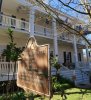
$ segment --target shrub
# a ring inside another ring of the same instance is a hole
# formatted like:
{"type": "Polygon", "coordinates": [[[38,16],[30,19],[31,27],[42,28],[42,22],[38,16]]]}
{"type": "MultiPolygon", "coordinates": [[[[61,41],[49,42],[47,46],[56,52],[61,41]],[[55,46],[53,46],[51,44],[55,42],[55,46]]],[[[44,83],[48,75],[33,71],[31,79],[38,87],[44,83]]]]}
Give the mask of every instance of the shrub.
{"type": "Polygon", "coordinates": [[[65,78],[59,75],[57,76],[53,76],[52,79],[52,88],[54,92],[57,91],[55,92],[63,90],[74,87],[74,83],[68,79],[65,78]]]}
{"type": "Polygon", "coordinates": [[[16,43],[14,43],[14,42],[13,29],[12,31],[9,27],[8,32],[8,34],[10,41],[8,45],[6,46],[6,50],[5,48],[2,54],[2,56],[5,56],[6,57],[6,61],[10,62],[11,61],[17,61],[18,58],[20,53],[22,52],[22,48],[18,48],[16,45],[16,43]]]}

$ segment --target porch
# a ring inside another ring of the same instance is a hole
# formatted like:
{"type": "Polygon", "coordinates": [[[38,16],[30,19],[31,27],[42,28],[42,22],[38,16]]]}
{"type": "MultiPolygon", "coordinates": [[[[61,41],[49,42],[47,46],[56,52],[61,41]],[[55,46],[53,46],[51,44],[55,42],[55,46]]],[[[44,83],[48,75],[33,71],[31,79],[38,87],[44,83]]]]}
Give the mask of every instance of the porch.
{"type": "Polygon", "coordinates": [[[14,80],[14,75],[16,80],[17,68],[18,68],[16,63],[16,67],[14,62],[0,62],[0,81],[14,80]]]}
{"type": "MultiPolygon", "coordinates": [[[[82,82],[90,83],[88,82],[90,82],[89,78],[90,74],[90,69],[91,71],[90,66],[87,65],[89,64],[83,63],[82,64],[82,65],[81,66],[81,64],[81,61],[79,65],[80,67],[73,69],[69,69],[66,67],[65,66],[61,67],[61,69],[59,71],[60,75],[62,75],[62,76],[67,78],[71,80],[72,80],[73,75],[77,75],[76,76],[75,84],[82,82]],[[82,66],[83,64],[84,65],[86,66],[82,66]]],[[[16,80],[17,71],[18,67],[16,63],[16,67],[14,62],[0,62],[0,81],[14,80],[14,75],[16,80]]],[[[54,75],[56,74],[56,70],[53,68],[52,67],[51,74],[54,75]]]]}
{"type": "MultiPolygon", "coordinates": [[[[25,33],[30,34],[29,31],[29,22],[25,21],[20,19],[14,18],[10,16],[2,14],[0,14],[0,27],[3,28],[11,28],[16,31],[20,31],[25,33]]],[[[37,24],[34,25],[34,31],[36,37],[38,35],[43,36],[53,38],[52,29],[47,27],[42,26],[37,24]]]]}
{"type": "MultiPolygon", "coordinates": [[[[29,33],[29,28],[30,26],[28,21],[22,19],[18,19],[8,15],[1,13],[0,14],[0,27],[3,31],[3,29],[11,28],[15,31],[18,32],[16,31],[23,33],[28,34],[26,35],[31,35],[30,31],[29,33]]],[[[54,38],[54,36],[52,28],[40,25],[37,23],[35,23],[34,26],[34,35],[37,36],[44,37],[52,39],[54,38]]],[[[73,43],[73,35],[71,34],[66,33],[68,32],[65,33],[58,30],[57,29],[57,33],[60,35],[57,36],[57,40],[63,41],[64,42],[73,43]]],[[[83,39],[80,37],[78,37],[76,42],[78,43],[76,44],[84,45],[83,39]]],[[[4,34],[3,32],[2,34],[4,34]]]]}

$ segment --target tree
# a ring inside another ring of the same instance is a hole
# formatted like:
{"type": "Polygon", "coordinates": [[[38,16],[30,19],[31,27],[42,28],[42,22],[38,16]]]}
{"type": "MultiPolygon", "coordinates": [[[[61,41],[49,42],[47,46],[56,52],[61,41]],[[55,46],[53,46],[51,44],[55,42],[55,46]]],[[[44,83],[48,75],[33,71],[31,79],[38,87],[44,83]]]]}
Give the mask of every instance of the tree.
{"type": "MultiPolygon", "coordinates": [[[[6,61],[9,62],[9,64],[8,64],[8,83],[5,83],[6,84],[6,91],[7,91],[7,95],[8,95],[10,89],[12,90],[12,92],[14,92],[14,86],[17,83],[14,81],[15,80],[16,67],[17,67],[17,64],[16,63],[18,59],[19,55],[22,52],[22,49],[21,48],[16,47],[16,43],[14,43],[13,30],[9,28],[7,34],[8,34],[10,40],[9,44],[6,46],[6,49],[4,49],[3,53],[2,53],[2,56],[5,56],[6,57],[6,61]],[[9,74],[10,73],[10,62],[14,62],[14,66],[13,67],[14,67],[14,70],[13,70],[13,77],[12,77],[12,80],[9,80],[9,77],[10,75],[9,74]],[[13,80],[13,81],[12,80],[13,80]],[[11,89],[12,88],[12,89],[11,89]]],[[[7,99],[7,96],[6,96],[6,99],[7,99]]]]}
{"type": "MultiPolygon", "coordinates": [[[[88,15],[91,19],[91,11],[90,13],[91,4],[90,3],[91,1],[87,0],[55,0],[55,1],[59,3],[59,6],[63,7],[62,8],[66,8],[64,9],[68,11],[68,9],[72,11],[73,10],[76,14],[76,12],[84,15],[88,15]],[[80,8],[80,9],[79,10],[79,8],[80,8]]],[[[54,0],[49,0],[51,1],[49,2],[53,2],[54,0]]],[[[63,9],[59,9],[61,10],[63,9]]]]}
{"type": "MultiPolygon", "coordinates": [[[[52,16],[53,18],[53,14],[57,17],[54,17],[60,25],[62,25],[63,28],[67,31],[72,34],[75,34],[81,36],[91,47],[91,44],[88,40],[84,35],[84,31],[82,30],[78,30],[74,28],[71,26],[70,25],[70,24],[64,22],[64,20],[60,19],[59,16],[58,12],[51,7],[47,5],[42,1],[44,0],[36,0],[36,2],[37,2],[44,8],[46,8],[44,9],[48,12],[49,16],[52,16]]],[[[62,7],[63,8],[64,7],[65,9],[65,7],[69,8],[69,9],[74,11],[80,14],[85,15],[90,17],[91,15],[90,8],[89,10],[90,6],[90,3],[84,1],[88,1],[87,0],[83,1],[85,0],[80,0],[83,2],[78,1],[80,2],[75,2],[75,0],[69,0],[70,1],[65,3],[65,2],[62,1],[69,1],[67,0],[52,0],[50,1],[54,1],[55,4],[57,1],[58,1],[62,7]],[[82,9],[81,10],[83,11],[78,10],[77,9],[72,7],[73,6],[70,6],[71,3],[76,4],[82,7],[82,9]]],[[[77,1],[79,0],[76,0],[77,1]]]]}
{"type": "Polygon", "coordinates": [[[10,41],[8,45],[6,46],[6,50],[5,48],[2,54],[2,55],[6,57],[6,61],[10,62],[11,61],[16,62],[20,53],[21,53],[22,49],[17,47],[16,48],[16,43],[14,43],[13,30],[12,31],[9,27],[8,32],[8,34],[10,41]]]}

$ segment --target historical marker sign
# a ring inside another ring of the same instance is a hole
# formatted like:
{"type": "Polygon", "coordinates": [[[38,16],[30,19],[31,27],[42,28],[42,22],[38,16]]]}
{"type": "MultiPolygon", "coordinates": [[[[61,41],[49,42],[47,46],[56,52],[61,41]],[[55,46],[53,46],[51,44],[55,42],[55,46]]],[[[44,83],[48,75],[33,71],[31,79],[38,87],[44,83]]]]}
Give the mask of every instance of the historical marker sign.
{"type": "Polygon", "coordinates": [[[33,38],[31,38],[28,43],[26,48],[25,49],[22,53],[19,61],[18,62],[18,66],[17,81],[17,85],[22,88],[27,89],[33,92],[37,92],[36,93],[41,95],[50,96],[50,74],[49,59],[49,45],[40,45],[42,46],[37,45],[35,39],[33,38]]]}

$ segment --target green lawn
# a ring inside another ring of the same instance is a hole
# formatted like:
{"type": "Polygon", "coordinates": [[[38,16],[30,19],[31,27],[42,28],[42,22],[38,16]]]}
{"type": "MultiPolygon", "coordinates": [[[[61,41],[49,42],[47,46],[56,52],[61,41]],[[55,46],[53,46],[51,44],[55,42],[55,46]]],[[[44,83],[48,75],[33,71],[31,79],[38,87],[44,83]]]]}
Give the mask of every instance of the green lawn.
{"type": "MultiPolygon", "coordinates": [[[[87,90],[85,93],[84,90],[85,92],[84,88],[81,92],[81,90],[77,88],[72,88],[65,90],[65,97],[66,95],[67,99],[62,99],[61,94],[62,93],[58,92],[54,93],[54,94],[51,100],[91,100],[91,90],[87,90]],[[82,93],[82,91],[83,91],[83,92],[82,93]]],[[[24,97],[24,93],[23,92],[19,92],[17,97],[15,94],[13,96],[14,98],[7,99],[8,100],[27,100],[25,99],[21,99],[21,97],[24,97]],[[19,97],[19,95],[20,95],[20,96],[19,97]]],[[[42,97],[35,96],[34,100],[45,100],[49,100],[49,99],[45,97],[46,98],[42,97]],[[42,98],[43,98],[44,99],[42,99],[42,98]]],[[[2,99],[2,96],[0,96],[0,100],[7,100],[5,99],[2,99]]],[[[30,100],[31,100],[31,99],[30,98],[30,100]]]]}
{"type": "MultiPolygon", "coordinates": [[[[68,89],[64,92],[67,94],[65,94],[67,98],[66,100],[91,100],[91,90],[87,90],[88,91],[84,92],[86,90],[81,90],[83,91],[83,93],[79,90],[81,89],[73,88],[72,89],[68,89]]],[[[62,100],[62,98],[60,94],[61,93],[55,93],[52,98],[51,100],[62,100]]],[[[36,98],[33,100],[41,100],[40,98],[36,98]]],[[[43,100],[50,100],[46,98],[44,99],[43,100]]],[[[65,99],[64,98],[64,100],[65,100],[65,99]]]]}

